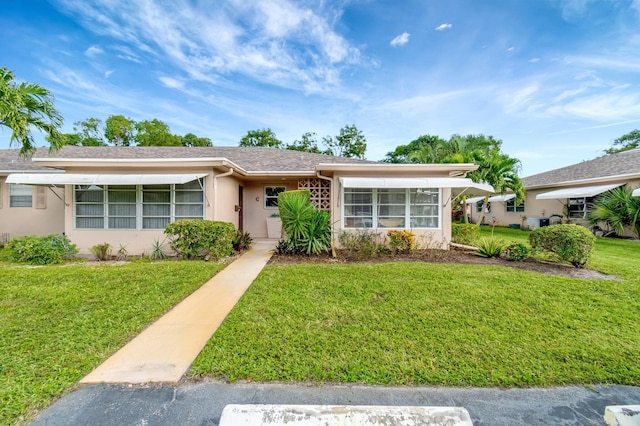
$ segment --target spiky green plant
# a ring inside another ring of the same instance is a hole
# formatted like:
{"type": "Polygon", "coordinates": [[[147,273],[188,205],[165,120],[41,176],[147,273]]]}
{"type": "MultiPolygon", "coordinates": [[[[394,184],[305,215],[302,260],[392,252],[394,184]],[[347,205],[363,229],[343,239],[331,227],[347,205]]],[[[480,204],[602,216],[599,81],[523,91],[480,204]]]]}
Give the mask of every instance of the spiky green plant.
{"type": "Polygon", "coordinates": [[[634,197],[631,189],[625,186],[612,189],[603,194],[594,201],[592,208],[588,211],[587,218],[590,224],[595,225],[599,223],[604,223],[618,235],[622,235],[626,228],[630,228],[634,234],[636,238],[640,238],[640,197],[634,197]]]}

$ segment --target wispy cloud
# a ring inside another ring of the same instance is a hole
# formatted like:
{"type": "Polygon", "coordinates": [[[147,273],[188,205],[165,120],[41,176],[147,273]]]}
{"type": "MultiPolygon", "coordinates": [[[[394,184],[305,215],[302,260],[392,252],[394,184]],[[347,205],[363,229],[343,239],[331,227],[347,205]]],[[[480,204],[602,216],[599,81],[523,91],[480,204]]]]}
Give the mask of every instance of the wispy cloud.
{"type": "Polygon", "coordinates": [[[104,77],[107,78],[108,78],[113,74],[114,70],[108,70],[104,72],[104,77]]]}
{"type": "Polygon", "coordinates": [[[92,46],[85,50],[84,54],[89,57],[92,58],[96,56],[104,53],[104,50],[101,48],[97,46],[92,46]]]}
{"type": "Polygon", "coordinates": [[[448,23],[444,23],[435,28],[436,31],[443,31],[452,28],[452,24],[448,23]]]}
{"type": "Polygon", "coordinates": [[[235,0],[222,1],[219,5],[204,12],[185,1],[158,3],[147,0],[132,2],[117,0],[99,3],[89,3],[59,0],[66,10],[80,17],[82,23],[89,30],[116,38],[135,51],[121,54],[124,59],[136,61],[141,53],[166,58],[192,78],[205,81],[213,74],[224,75],[238,73],[260,82],[312,93],[331,90],[338,85],[343,67],[359,64],[362,60],[359,49],[353,46],[332,28],[333,23],[321,9],[313,10],[291,0],[279,0],[272,2],[242,2],[235,0]]]}
{"type": "Polygon", "coordinates": [[[406,45],[409,42],[410,34],[406,32],[403,32],[403,33],[395,37],[390,43],[390,45],[394,47],[406,45]]]}
{"type": "Polygon", "coordinates": [[[159,77],[159,79],[163,85],[169,88],[173,88],[180,89],[184,88],[184,81],[169,77],[161,76],[163,77],[159,77]]]}
{"type": "Polygon", "coordinates": [[[535,63],[540,62],[540,58],[535,57],[530,59],[527,61],[530,63],[535,63]]]}
{"type": "Polygon", "coordinates": [[[507,52],[512,52],[516,50],[516,48],[512,46],[506,49],[507,52]]]}

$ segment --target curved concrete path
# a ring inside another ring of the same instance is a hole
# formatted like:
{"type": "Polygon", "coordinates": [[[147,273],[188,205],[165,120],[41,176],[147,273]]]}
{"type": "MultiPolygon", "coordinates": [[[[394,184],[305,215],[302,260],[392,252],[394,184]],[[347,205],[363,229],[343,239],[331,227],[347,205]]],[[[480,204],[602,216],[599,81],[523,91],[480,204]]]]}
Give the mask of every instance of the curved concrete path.
{"type": "Polygon", "coordinates": [[[276,240],[261,240],[255,242],[253,248],[226,267],[196,291],[151,325],[80,381],[81,384],[111,383],[128,383],[141,384],[153,382],[162,382],[175,383],[179,381],[224,319],[261,271],[271,257],[276,240]]]}

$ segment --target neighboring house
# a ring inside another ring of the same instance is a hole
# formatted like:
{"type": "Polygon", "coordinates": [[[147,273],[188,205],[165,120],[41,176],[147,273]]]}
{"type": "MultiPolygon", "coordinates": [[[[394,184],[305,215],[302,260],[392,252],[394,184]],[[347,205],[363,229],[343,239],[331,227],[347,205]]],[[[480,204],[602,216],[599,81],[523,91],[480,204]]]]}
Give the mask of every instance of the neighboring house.
{"type": "MultiPolygon", "coordinates": [[[[457,193],[479,194],[491,188],[464,177],[466,173],[478,167],[472,164],[398,165],[270,148],[246,147],[82,147],[68,146],[54,154],[40,150],[32,159],[32,163],[22,162],[8,173],[2,191],[8,193],[15,187],[24,192],[32,184],[34,197],[41,187],[60,195],[61,201],[46,208],[56,224],[42,231],[30,227],[36,216],[16,214],[6,205],[13,215],[5,217],[6,209],[0,210],[1,223],[12,236],[28,233],[65,232],[84,254],[93,245],[107,242],[114,247],[125,244],[129,253],[138,254],[150,249],[154,240],[164,240],[163,231],[167,224],[177,219],[205,219],[231,222],[239,229],[249,232],[253,238],[268,238],[267,219],[277,212],[277,195],[284,190],[309,189],[315,206],[330,211],[335,234],[344,230],[367,229],[385,233],[389,229],[409,229],[446,249],[451,239],[451,206],[457,193]]],[[[4,151],[5,156],[15,155],[16,151],[4,151]]]]}
{"type": "MultiPolygon", "coordinates": [[[[611,189],[624,185],[632,189],[640,188],[640,148],[615,154],[605,155],[591,160],[523,178],[523,183],[526,190],[526,198],[523,204],[515,205],[515,194],[496,195],[490,198],[490,211],[486,212],[486,224],[495,219],[497,224],[505,226],[511,224],[528,225],[531,229],[539,226],[542,218],[542,224],[558,222],[568,217],[572,222],[588,226],[586,215],[589,208],[597,196],[611,189]]],[[[472,204],[468,207],[474,222],[478,217],[479,199],[471,198],[466,201],[472,204]]]]}
{"type": "MultiPolygon", "coordinates": [[[[5,184],[6,176],[12,173],[29,173],[34,175],[42,173],[57,173],[61,171],[41,166],[31,161],[19,157],[19,150],[0,150],[0,245],[11,237],[29,234],[43,235],[60,233],[64,232],[64,216],[63,189],[45,186],[38,186],[15,184],[5,184]]],[[[37,149],[35,156],[46,155],[47,149],[37,149]]]]}

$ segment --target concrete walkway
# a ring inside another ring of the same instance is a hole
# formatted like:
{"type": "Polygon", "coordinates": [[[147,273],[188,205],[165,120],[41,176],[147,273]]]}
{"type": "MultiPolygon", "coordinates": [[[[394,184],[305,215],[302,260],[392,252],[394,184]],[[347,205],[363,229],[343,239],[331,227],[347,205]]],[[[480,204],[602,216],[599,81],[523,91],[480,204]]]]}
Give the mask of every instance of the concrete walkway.
{"type": "Polygon", "coordinates": [[[275,244],[274,240],[261,240],[255,242],[254,247],[217,274],[213,278],[154,323],[79,382],[83,384],[110,383],[127,383],[142,384],[152,382],[178,382],[224,319],[270,259],[275,244]]]}

